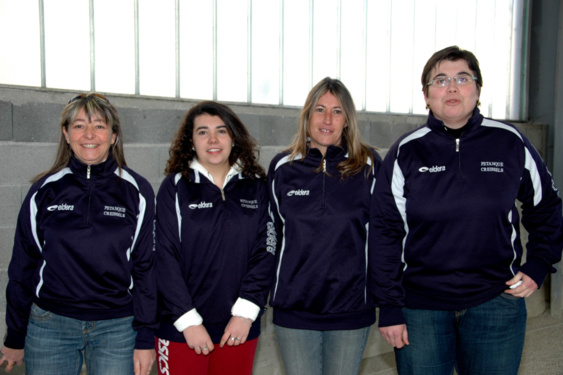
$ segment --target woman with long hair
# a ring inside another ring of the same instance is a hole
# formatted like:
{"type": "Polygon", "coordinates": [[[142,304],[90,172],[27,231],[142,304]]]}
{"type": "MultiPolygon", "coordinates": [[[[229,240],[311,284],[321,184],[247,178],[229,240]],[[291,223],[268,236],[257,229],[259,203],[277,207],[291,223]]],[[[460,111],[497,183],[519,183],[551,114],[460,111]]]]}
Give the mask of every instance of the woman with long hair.
{"type": "Polygon", "coordinates": [[[212,101],[203,101],[189,110],[172,143],[164,180],[157,196],[157,222],[156,233],[159,304],[161,311],[161,322],[156,341],[159,374],[230,374],[251,375],[260,328],[260,323],[269,290],[275,249],[275,237],[268,212],[268,198],[264,171],[257,161],[257,145],[240,119],[228,106],[212,101]]]}
{"type": "Polygon", "coordinates": [[[116,109],[105,96],[97,93],[79,94],[69,101],[62,113],[57,157],[51,168],[35,178],[20,211],[17,226],[7,288],[7,332],[0,363],[7,362],[6,371],[25,360],[27,374],[57,375],[80,373],[84,359],[88,373],[147,375],[155,360],[153,340],[156,323],[156,283],[154,269],[154,192],[148,181],[127,167],[124,157],[120,119],[116,109]]]}
{"type": "Polygon", "coordinates": [[[268,175],[271,205],[279,238],[276,259],[275,279],[270,296],[270,305],[274,308],[273,321],[286,373],[290,375],[358,374],[370,327],[375,321],[375,305],[367,292],[368,256],[366,243],[368,235],[369,211],[375,177],[381,160],[376,151],[361,140],[355,106],[350,93],[341,81],[325,77],[310,92],[301,113],[298,131],[292,144],[272,160],[268,175]]]}

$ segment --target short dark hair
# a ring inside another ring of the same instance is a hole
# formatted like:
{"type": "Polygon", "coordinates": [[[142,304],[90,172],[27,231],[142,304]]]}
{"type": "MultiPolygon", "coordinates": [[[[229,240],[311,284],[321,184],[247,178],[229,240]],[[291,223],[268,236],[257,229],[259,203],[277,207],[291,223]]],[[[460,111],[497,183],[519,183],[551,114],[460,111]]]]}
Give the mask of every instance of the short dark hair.
{"type": "Polygon", "coordinates": [[[434,68],[443,61],[451,61],[464,60],[477,78],[476,83],[479,89],[483,86],[483,82],[478,60],[472,52],[461,49],[457,46],[450,46],[434,53],[427,62],[423,70],[421,78],[422,90],[426,96],[428,94],[428,83],[431,79],[430,75],[434,68]]]}

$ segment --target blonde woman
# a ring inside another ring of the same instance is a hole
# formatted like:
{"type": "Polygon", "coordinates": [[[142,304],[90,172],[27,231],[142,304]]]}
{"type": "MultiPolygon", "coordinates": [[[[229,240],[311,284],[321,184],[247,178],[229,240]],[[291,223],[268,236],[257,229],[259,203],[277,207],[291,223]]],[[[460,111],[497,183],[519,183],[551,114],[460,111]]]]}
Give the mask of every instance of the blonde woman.
{"type": "Polygon", "coordinates": [[[368,256],[366,243],[370,204],[375,178],[381,160],[378,154],[361,140],[355,107],[350,93],[341,81],[325,77],[310,91],[301,114],[298,132],[292,145],[274,158],[270,165],[268,177],[271,204],[279,240],[276,258],[275,278],[269,302],[274,309],[274,321],[277,338],[287,375],[358,374],[370,327],[375,321],[375,308],[367,290],[368,256]]]}

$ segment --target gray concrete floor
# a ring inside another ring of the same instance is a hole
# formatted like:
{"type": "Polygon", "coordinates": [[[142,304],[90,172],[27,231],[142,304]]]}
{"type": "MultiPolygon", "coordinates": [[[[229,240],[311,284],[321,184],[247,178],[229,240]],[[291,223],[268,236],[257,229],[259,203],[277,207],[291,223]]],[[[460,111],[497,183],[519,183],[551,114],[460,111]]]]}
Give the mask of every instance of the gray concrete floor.
{"type": "Polygon", "coordinates": [[[547,313],[538,317],[529,319],[527,325],[527,330],[523,356],[521,365],[519,375],[563,375],[563,313],[556,316],[551,316],[547,313]]]}

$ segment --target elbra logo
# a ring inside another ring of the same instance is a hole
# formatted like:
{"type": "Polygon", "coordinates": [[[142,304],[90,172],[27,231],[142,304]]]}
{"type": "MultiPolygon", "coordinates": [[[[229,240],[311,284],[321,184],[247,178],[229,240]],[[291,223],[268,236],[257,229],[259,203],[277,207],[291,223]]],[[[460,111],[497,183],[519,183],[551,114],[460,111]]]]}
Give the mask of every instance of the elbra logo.
{"type": "Polygon", "coordinates": [[[418,171],[423,173],[426,172],[434,173],[438,172],[442,172],[446,171],[446,167],[444,166],[434,166],[429,168],[425,166],[419,168],[418,171]]]}
{"type": "Polygon", "coordinates": [[[198,204],[190,204],[188,207],[191,209],[211,208],[213,207],[213,203],[201,202],[198,204]]]}
{"type": "Polygon", "coordinates": [[[309,194],[309,190],[297,189],[299,190],[292,190],[287,193],[287,196],[308,196],[309,194]]]}
{"type": "Polygon", "coordinates": [[[54,205],[47,207],[47,210],[52,212],[53,211],[73,211],[74,209],[74,205],[71,205],[65,203],[58,205],[54,205]]]}

